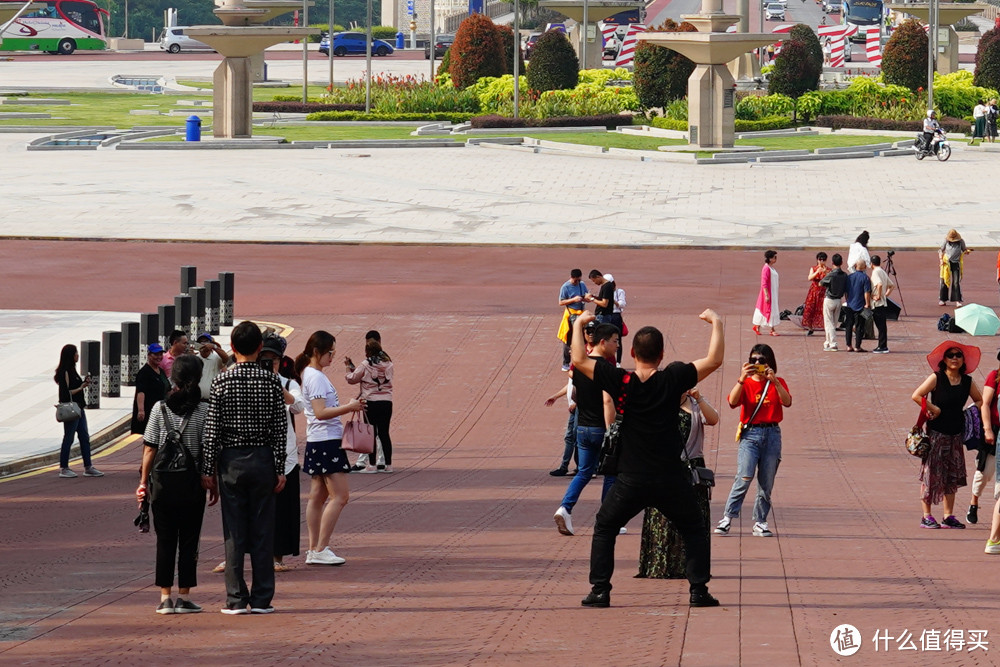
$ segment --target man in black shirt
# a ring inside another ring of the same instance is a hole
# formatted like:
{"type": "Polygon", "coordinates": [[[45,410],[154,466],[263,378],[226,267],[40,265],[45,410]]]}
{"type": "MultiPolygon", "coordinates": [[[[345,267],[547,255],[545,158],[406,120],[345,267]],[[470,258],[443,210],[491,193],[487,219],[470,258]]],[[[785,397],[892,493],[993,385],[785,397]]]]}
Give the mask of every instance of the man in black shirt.
{"type": "Polygon", "coordinates": [[[841,269],[843,261],[841,254],[833,254],[832,259],[835,268],[820,281],[820,285],[826,287],[826,293],[823,310],[825,335],[824,351],[838,351],[836,340],[836,330],[841,308],[841,302],[846,292],[848,274],[841,269]]]}
{"type": "Polygon", "coordinates": [[[599,289],[598,295],[592,298],[596,306],[595,313],[596,318],[599,323],[609,323],[614,309],[614,295],[616,287],[614,281],[608,281],[599,270],[593,269],[589,274],[590,279],[599,289]]]}
{"type": "Polygon", "coordinates": [[[574,371],[593,378],[597,386],[609,393],[615,403],[624,393],[624,411],[621,452],[616,480],[598,512],[592,541],[590,576],[592,591],[582,602],[582,606],[609,607],[615,543],[621,527],[647,507],[656,507],[673,523],[684,541],[691,606],[700,607],[718,606],[718,601],[708,592],[707,583],[710,579],[710,544],[688,470],[683,466],[680,456],[682,446],[678,426],[678,414],[681,395],[722,365],[724,354],[723,321],[710,308],[699,316],[713,326],[707,356],[691,363],[673,362],[662,371],[658,370],[664,351],[662,332],[653,327],[643,327],[634,335],[631,352],[636,364],[635,373],[629,373],[601,359],[588,358],[579,333],[592,316],[586,312],[575,321],[572,349],[574,371]]]}

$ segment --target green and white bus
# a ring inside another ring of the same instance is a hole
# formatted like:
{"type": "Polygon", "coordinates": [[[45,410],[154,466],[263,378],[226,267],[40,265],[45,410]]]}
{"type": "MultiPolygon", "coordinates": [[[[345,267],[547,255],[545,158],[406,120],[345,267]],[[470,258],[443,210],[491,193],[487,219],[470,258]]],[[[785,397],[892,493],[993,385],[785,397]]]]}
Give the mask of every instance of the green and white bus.
{"type": "MultiPolygon", "coordinates": [[[[106,50],[107,44],[105,18],[109,13],[90,0],[40,0],[43,7],[22,15],[7,26],[0,35],[0,51],[39,51],[57,54],[68,55],[77,50],[106,50]]],[[[23,0],[0,0],[4,6],[23,5],[23,0]]]]}

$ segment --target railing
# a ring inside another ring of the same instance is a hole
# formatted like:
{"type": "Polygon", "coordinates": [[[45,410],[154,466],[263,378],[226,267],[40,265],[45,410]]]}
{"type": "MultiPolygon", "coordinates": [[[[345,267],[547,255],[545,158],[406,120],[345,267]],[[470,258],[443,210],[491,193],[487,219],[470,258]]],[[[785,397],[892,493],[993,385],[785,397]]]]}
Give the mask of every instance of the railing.
{"type": "MultiPolygon", "coordinates": [[[[485,15],[491,18],[508,14],[513,13],[513,3],[500,0],[495,0],[486,4],[485,15]]],[[[444,18],[443,22],[444,32],[454,34],[463,20],[468,17],[468,10],[463,10],[444,18]]]]}

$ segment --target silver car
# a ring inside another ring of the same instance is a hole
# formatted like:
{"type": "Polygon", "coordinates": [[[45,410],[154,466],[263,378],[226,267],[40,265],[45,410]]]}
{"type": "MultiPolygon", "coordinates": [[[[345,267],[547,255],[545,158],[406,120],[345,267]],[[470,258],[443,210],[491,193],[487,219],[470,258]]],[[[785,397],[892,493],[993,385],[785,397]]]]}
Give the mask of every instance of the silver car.
{"type": "Polygon", "coordinates": [[[765,11],[765,16],[766,20],[775,20],[784,21],[786,11],[784,5],[776,2],[772,2],[767,5],[765,11]]]}
{"type": "Polygon", "coordinates": [[[184,34],[184,26],[176,26],[163,29],[159,42],[159,48],[173,54],[179,53],[183,51],[214,51],[214,49],[208,45],[184,34]]]}

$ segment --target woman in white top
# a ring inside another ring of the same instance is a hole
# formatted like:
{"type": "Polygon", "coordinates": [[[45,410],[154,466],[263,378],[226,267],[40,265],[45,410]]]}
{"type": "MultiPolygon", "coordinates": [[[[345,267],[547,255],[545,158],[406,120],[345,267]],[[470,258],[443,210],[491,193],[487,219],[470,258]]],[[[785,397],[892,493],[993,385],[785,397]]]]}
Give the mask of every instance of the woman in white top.
{"type": "Polygon", "coordinates": [[[865,229],[849,247],[846,272],[853,273],[858,260],[861,259],[865,260],[866,270],[871,268],[870,254],[868,248],[868,244],[870,237],[869,232],[865,229]]]}
{"type": "Polygon", "coordinates": [[[312,478],[306,513],[309,541],[306,564],[340,565],[346,561],[330,550],[329,543],[340,513],[349,500],[349,485],[347,475],[351,466],[341,446],[343,430],[339,416],[364,409],[364,401],[356,399],[340,407],[337,392],[323,371],[333,361],[336,339],[328,332],[320,330],[311,334],[303,352],[295,360],[295,371],[301,377],[307,424],[307,441],[303,468],[312,478]]]}

